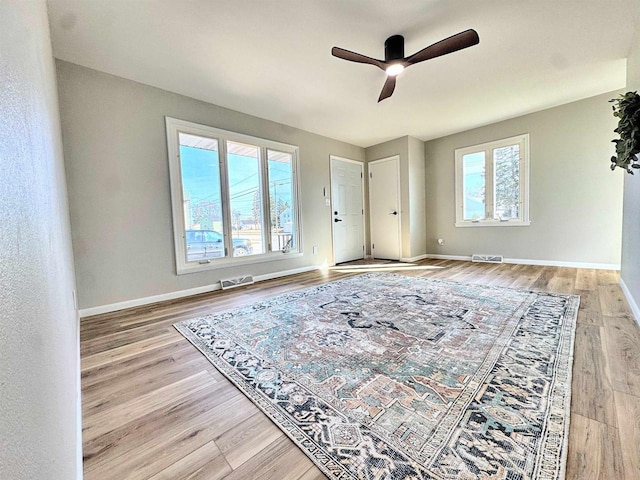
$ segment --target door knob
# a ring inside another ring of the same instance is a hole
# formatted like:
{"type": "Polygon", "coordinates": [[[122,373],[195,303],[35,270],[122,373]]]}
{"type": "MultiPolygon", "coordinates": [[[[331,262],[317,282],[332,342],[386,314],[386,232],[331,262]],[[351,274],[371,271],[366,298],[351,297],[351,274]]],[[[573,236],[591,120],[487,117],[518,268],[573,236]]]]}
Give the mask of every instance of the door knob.
{"type": "Polygon", "coordinates": [[[335,222],[342,222],[342,219],[335,218],[334,221],[335,222]]]}
{"type": "Polygon", "coordinates": [[[392,215],[396,215],[399,213],[397,211],[393,211],[393,212],[388,213],[392,215]]]}

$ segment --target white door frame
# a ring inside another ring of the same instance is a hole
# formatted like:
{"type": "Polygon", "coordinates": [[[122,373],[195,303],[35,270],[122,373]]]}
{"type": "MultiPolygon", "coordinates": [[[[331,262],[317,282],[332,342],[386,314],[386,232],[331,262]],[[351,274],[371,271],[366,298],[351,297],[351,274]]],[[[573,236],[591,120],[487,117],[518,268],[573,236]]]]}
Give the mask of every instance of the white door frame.
{"type": "MultiPolygon", "coordinates": [[[[397,197],[398,213],[398,229],[397,233],[398,243],[398,260],[403,259],[402,236],[402,212],[401,193],[400,170],[400,155],[393,155],[384,158],[368,162],[368,166],[369,200],[369,205],[371,205],[372,190],[370,187],[370,183],[371,173],[369,170],[369,165],[373,165],[391,160],[396,160],[397,186],[397,191],[398,199],[397,197]]],[[[373,237],[371,236],[370,246],[371,258],[374,258],[373,253],[373,237]]],[[[370,219],[370,223],[373,224],[373,219],[370,219]]],[[[370,233],[374,233],[372,228],[370,233]]]]}
{"type": "MultiPolygon", "coordinates": [[[[331,202],[333,202],[333,160],[336,160],[359,165],[362,173],[361,178],[362,203],[363,207],[362,219],[363,225],[363,237],[362,242],[363,246],[366,245],[366,230],[367,226],[366,221],[366,214],[367,212],[365,203],[364,174],[365,170],[364,165],[365,165],[364,161],[354,160],[334,155],[330,155],[330,194],[331,202]]],[[[333,214],[333,203],[331,203],[331,224],[332,246],[332,265],[335,265],[335,253],[336,249],[335,244],[333,214]]],[[[362,259],[366,258],[366,253],[363,249],[362,259]]]]}

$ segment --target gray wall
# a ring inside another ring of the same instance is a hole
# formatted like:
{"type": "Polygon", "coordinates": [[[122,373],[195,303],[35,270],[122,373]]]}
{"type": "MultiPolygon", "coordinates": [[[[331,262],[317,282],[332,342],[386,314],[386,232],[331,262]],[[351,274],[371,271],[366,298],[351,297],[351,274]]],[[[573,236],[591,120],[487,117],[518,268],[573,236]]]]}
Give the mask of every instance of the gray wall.
{"type": "Polygon", "coordinates": [[[73,302],[74,277],[54,68],[45,2],[34,0],[20,2],[1,0],[0,5],[0,196],[0,313],[0,478],[15,480],[81,479],[78,321],[73,302]]]}
{"type": "Polygon", "coordinates": [[[323,188],[330,185],[329,164],[331,154],[363,161],[364,149],[259,118],[254,117],[62,61],[57,61],[60,103],[69,195],[71,222],[80,308],[89,308],[215,284],[219,279],[244,274],[260,275],[320,264],[325,260],[332,262],[331,211],[324,203],[323,188]],[[276,261],[176,276],[165,126],[166,116],[300,146],[300,164],[303,242],[304,256],[276,261]],[[320,249],[317,255],[311,254],[314,244],[320,249]]]}
{"type": "MultiPolygon", "coordinates": [[[[640,177],[640,171],[636,170],[636,174],[632,176],[625,173],[624,188],[624,203],[622,249],[622,259],[621,278],[631,294],[636,307],[640,309],[640,177]]],[[[627,90],[640,91],[640,26],[636,31],[635,36],[627,63],[627,90]]],[[[640,323],[640,318],[636,319],[640,323]]]]}
{"type": "Polygon", "coordinates": [[[410,228],[410,257],[417,257],[426,253],[426,175],[425,170],[426,170],[424,150],[424,142],[413,137],[408,137],[409,179],[410,228]]]}
{"type": "Polygon", "coordinates": [[[620,92],[613,92],[598,96],[431,141],[425,143],[426,164],[427,248],[428,253],[445,255],[500,254],[510,258],[550,261],[578,262],[619,265],[621,252],[622,196],[623,172],[610,172],[609,159],[613,153],[612,130],[617,126],[608,101],[620,92]],[[531,225],[527,227],[495,227],[455,228],[454,149],[509,137],[524,133],[530,133],[530,211],[531,225]],[[447,242],[441,247],[436,244],[439,237],[447,242]]]}

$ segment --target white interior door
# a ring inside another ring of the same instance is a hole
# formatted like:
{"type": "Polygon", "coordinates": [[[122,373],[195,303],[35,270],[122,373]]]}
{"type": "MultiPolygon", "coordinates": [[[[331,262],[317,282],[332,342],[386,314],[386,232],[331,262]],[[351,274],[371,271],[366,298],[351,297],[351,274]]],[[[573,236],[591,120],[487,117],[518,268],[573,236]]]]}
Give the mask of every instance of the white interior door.
{"type": "Polygon", "coordinates": [[[397,156],[368,163],[371,234],[371,250],[373,258],[399,260],[400,256],[400,206],[399,173],[399,157],[397,156]]]}
{"type": "Polygon", "coordinates": [[[363,163],[332,156],[331,161],[331,193],[334,263],[340,263],[364,258],[364,228],[363,183],[363,163]]]}

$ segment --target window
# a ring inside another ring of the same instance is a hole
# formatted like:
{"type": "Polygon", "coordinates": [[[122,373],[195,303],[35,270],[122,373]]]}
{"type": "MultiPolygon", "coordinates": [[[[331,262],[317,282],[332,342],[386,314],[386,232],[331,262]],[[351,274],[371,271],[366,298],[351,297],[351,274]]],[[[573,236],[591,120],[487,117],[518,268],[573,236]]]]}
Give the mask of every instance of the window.
{"type": "Polygon", "coordinates": [[[456,174],[456,227],[479,226],[520,226],[529,225],[528,185],[529,163],[529,135],[527,134],[455,150],[456,174]]]}
{"type": "Polygon", "coordinates": [[[245,263],[281,259],[284,254],[298,254],[300,242],[298,189],[296,168],[298,147],[293,146],[204,126],[166,117],[177,272],[184,273],[213,268],[224,264],[245,263]]]}

